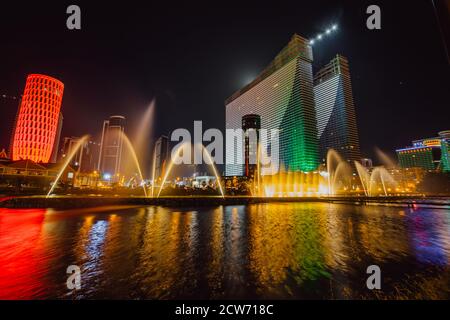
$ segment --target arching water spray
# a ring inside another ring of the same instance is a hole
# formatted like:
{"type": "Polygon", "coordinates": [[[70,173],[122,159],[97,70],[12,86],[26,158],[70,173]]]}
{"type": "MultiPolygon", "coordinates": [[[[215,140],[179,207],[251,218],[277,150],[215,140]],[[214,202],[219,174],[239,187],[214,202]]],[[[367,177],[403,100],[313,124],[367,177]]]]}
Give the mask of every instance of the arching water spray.
{"type": "Polygon", "coordinates": [[[72,151],[68,156],[57,176],[55,180],[46,197],[48,198],[50,196],[57,185],[63,173],[73,158],[85,142],[89,137],[89,135],[86,135],[79,139],[79,140],[75,145],[72,151]]]}
{"type": "Polygon", "coordinates": [[[202,143],[201,145],[202,149],[208,160],[213,169],[214,174],[216,177],[218,186],[222,196],[223,199],[225,195],[222,188],[221,181],[214,163],[211,157],[211,156],[206,148],[202,143]]]}
{"type": "Polygon", "coordinates": [[[386,153],[377,147],[375,147],[375,152],[379,160],[385,168],[392,168],[396,167],[396,164],[394,160],[386,153]]]}
{"type": "MultiPolygon", "coordinates": [[[[159,197],[166,180],[172,169],[174,163],[172,157],[171,158],[169,165],[161,183],[157,196],[158,199],[159,197]]],[[[186,143],[181,144],[175,152],[175,155],[178,157],[183,149],[183,147],[189,142],[184,142],[186,143]]]]}
{"type": "Polygon", "coordinates": [[[365,195],[365,196],[369,196],[370,184],[370,175],[365,167],[364,167],[357,161],[355,161],[355,166],[362,185],[365,195]]]}
{"type": "Polygon", "coordinates": [[[336,171],[338,166],[343,160],[337,152],[333,149],[329,149],[327,153],[327,158],[326,163],[328,175],[328,185],[329,195],[334,195],[335,192],[333,184],[336,171]]]}
{"type": "Polygon", "coordinates": [[[387,196],[388,194],[387,195],[386,183],[393,184],[391,185],[396,185],[396,181],[394,179],[386,169],[387,168],[381,167],[378,167],[374,168],[370,177],[370,182],[369,195],[372,196],[378,191],[377,184],[377,179],[378,177],[381,184],[384,195],[387,196]]]}
{"type": "MultiPolygon", "coordinates": [[[[124,141],[126,146],[128,147],[129,151],[131,154],[137,168],[141,181],[141,182],[144,181],[144,180],[139,162],[133,146],[128,138],[125,133],[122,132],[120,133],[124,141]]],[[[147,197],[147,193],[146,188],[144,183],[143,185],[142,185],[145,197],[147,197]]]]}

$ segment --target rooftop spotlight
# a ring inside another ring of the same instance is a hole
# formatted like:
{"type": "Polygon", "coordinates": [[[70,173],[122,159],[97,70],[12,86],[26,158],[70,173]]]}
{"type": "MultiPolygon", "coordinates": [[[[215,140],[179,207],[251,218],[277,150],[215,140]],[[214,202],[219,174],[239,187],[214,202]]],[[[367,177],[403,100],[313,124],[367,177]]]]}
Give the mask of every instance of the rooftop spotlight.
{"type": "Polygon", "coordinates": [[[309,44],[312,45],[314,44],[314,40],[310,40],[309,44]]]}
{"type": "Polygon", "coordinates": [[[332,31],[329,29],[328,29],[326,30],[326,34],[328,34],[332,31]]]}
{"type": "Polygon", "coordinates": [[[320,33],[317,37],[318,40],[322,39],[322,35],[320,33]]]}
{"type": "Polygon", "coordinates": [[[332,26],[332,30],[336,30],[337,29],[337,25],[336,24],[332,26]]]}

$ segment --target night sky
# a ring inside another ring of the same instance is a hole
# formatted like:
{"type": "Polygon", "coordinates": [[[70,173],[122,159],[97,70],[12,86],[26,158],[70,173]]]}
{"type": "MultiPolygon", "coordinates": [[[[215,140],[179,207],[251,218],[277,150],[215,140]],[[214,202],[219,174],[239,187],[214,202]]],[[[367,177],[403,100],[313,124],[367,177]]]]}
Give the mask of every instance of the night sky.
{"type": "MultiPolygon", "coordinates": [[[[361,146],[365,155],[372,156],[375,145],[388,152],[409,144],[414,139],[435,136],[439,130],[450,129],[450,70],[431,1],[280,1],[267,2],[196,1],[170,2],[164,1],[88,2],[41,1],[37,4],[2,4],[0,23],[1,42],[0,95],[18,96],[22,93],[27,73],[41,73],[56,77],[65,83],[62,111],[64,116],[63,136],[100,133],[102,121],[110,115],[121,114],[127,117],[130,135],[151,101],[156,98],[155,134],[167,133],[178,127],[192,129],[194,120],[203,120],[203,127],[224,128],[225,118],[224,100],[258,74],[288,42],[294,32],[308,38],[314,36],[334,23],[339,24],[339,32],[314,46],[315,70],[339,52],[349,59],[361,146]],[[82,12],[82,29],[74,32],[66,28],[66,7],[71,4],[79,4],[82,12]],[[369,4],[377,4],[381,7],[382,29],[373,31],[366,29],[366,9],[369,4]]],[[[2,116],[0,120],[0,148],[8,147],[12,123],[17,109],[16,100],[0,98],[2,116]]]]}

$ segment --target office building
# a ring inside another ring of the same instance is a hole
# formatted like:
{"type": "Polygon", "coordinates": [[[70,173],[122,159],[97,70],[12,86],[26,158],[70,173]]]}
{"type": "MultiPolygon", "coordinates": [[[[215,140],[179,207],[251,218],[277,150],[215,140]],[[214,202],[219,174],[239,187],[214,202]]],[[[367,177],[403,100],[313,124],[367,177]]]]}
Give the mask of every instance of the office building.
{"type": "Polygon", "coordinates": [[[162,135],[156,140],[154,148],[154,154],[153,158],[154,164],[153,163],[155,173],[154,177],[156,181],[163,179],[168,163],[170,155],[169,154],[169,139],[166,135],[162,135]]]}
{"type": "Polygon", "coordinates": [[[101,140],[100,152],[98,166],[98,170],[103,174],[102,178],[113,182],[118,180],[118,175],[120,175],[121,167],[122,155],[124,136],[123,136],[125,128],[125,117],[119,115],[115,115],[104,121],[103,126],[101,140]]]}

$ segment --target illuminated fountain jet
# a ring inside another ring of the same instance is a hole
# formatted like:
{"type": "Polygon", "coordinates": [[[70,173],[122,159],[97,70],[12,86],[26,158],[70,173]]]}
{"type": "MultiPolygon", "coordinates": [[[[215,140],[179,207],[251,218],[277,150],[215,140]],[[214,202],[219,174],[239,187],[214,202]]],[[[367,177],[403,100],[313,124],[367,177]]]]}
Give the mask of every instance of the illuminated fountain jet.
{"type": "MultiPolygon", "coordinates": [[[[202,147],[203,157],[207,159],[205,162],[212,167],[214,175],[215,175],[218,187],[223,199],[225,196],[222,186],[222,182],[219,175],[216,167],[213,161],[211,156],[206,148],[201,143],[198,147],[202,147]]],[[[173,159],[171,159],[169,165],[165,174],[162,180],[157,196],[158,199],[169,175],[173,168],[174,164],[173,159]]],[[[186,148],[190,148],[191,144],[189,142],[185,142],[178,147],[173,154],[175,157],[179,157],[182,152],[186,148]]]]}

